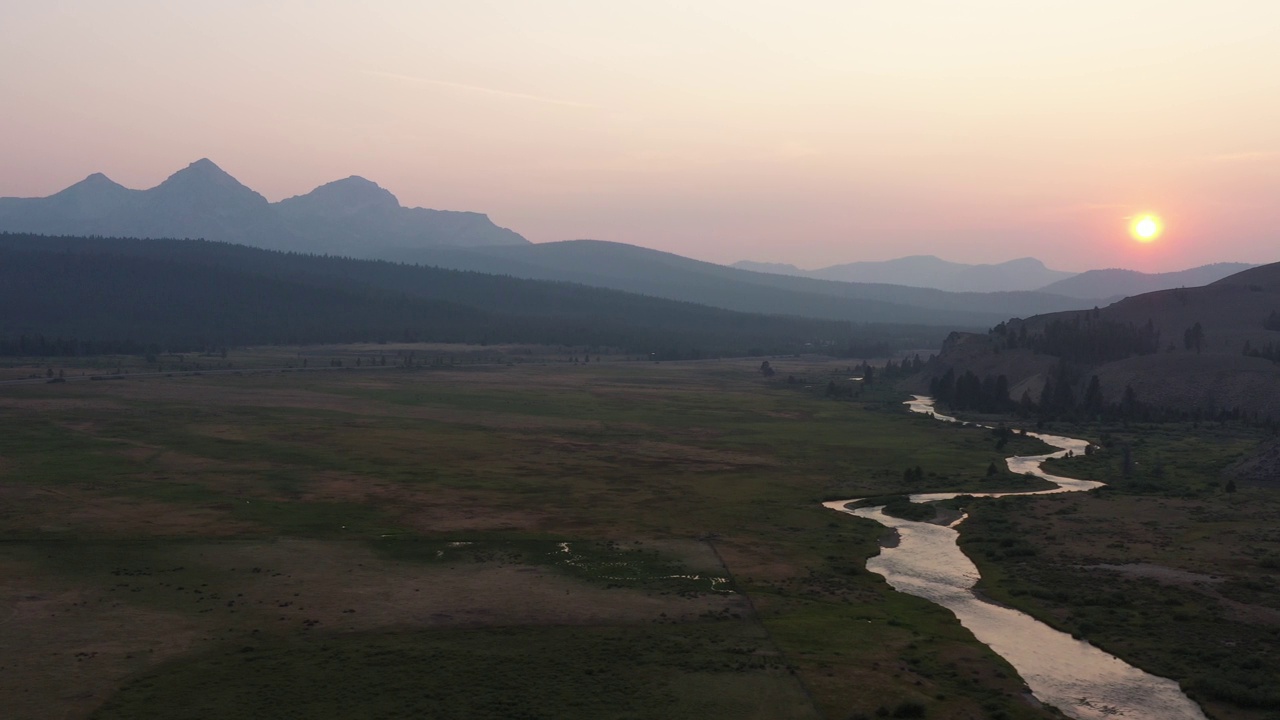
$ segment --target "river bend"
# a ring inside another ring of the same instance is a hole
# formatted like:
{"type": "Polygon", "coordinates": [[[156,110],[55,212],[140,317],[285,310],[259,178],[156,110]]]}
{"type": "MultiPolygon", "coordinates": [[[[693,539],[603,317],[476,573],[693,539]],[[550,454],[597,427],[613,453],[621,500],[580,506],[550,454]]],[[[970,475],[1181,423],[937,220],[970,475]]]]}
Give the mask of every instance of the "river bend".
{"type": "MultiPolygon", "coordinates": [[[[899,543],[867,561],[867,569],[883,576],[893,589],[929,600],[952,611],[966,628],[1014,667],[1038,700],[1080,720],[1126,719],[1131,720],[1205,720],[1205,715],[1174,681],[1148,674],[1093,646],[1054,629],[1021,612],[983,600],[972,591],[980,576],[976,567],[957,545],[959,519],[949,527],[891,517],[882,512],[883,507],[846,508],[857,499],[823,503],[829,509],[873,520],[898,531],[899,543]]],[[[1102,486],[1101,482],[1055,477],[1040,470],[1044,460],[1085,451],[1087,441],[1045,434],[1028,433],[1059,450],[1046,455],[1008,458],[1006,463],[1014,473],[1031,473],[1056,484],[1057,488],[1025,493],[963,493],[977,497],[1078,492],[1102,486]]],[[[942,421],[957,422],[955,418],[934,412],[932,398],[917,396],[907,403],[913,412],[928,414],[942,421]]],[[[928,493],[911,495],[912,502],[930,502],[954,498],[962,493],[928,493]]]]}

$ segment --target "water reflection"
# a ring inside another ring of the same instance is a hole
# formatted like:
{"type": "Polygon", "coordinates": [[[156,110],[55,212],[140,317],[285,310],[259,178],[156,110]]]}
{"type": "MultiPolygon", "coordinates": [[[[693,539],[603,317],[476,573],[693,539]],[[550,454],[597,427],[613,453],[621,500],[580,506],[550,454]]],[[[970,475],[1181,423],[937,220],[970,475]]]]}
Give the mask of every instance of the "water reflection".
{"type": "MultiPolygon", "coordinates": [[[[846,509],[853,499],[823,503],[830,509],[874,520],[899,532],[899,543],[867,561],[868,569],[881,575],[898,591],[924,598],[951,610],[966,628],[1014,666],[1037,699],[1081,720],[1119,717],[1142,720],[1205,720],[1201,709],[1182,693],[1176,682],[1150,675],[1082,641],[1044,625],[1024,613],[984,601],[971,590],[980,577],[977,568],[957,547],[958,532],[953,527],[903,520],[885,515],[880,507],[846,509]]],[[[1008,458],[1009,469],[1018,473],[1028,472],[1057,484],[1056,488],[1029,493],[971,493],[977,497],[1074,492],[1100,487],[1103,483],[1052,476],[1040,471],[1040,463],[1049,458],[1084,452],[1087,441],[1045,434],[1031,434],[1060,450],[1046,455],[1008,458]]],[[[912,411],[929,414],[942,421],[957,422],[955,418],[935,412],[931,398],[919,396],[907,403],[912,411]]],[[[927,502],[953,498],[959,493],[928,493],[910,496],[914,502],[927,502]]]]}

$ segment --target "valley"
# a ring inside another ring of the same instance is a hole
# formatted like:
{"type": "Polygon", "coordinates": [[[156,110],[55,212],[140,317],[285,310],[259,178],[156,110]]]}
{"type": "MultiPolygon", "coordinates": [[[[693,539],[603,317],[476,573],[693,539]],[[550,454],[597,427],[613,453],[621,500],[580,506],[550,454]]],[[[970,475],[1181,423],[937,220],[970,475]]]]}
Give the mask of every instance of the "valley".
{"type": "MultiPolygon", "coordinates": [[[[848,376],[848,368],[832,359],[773,357],[779,376],[762,378],[754,361],[649,362],[612,358],[584,364],[545,348],[475,348],[471,364],[308,373],[260,372],[296,349],[232,350],[226,361],[259,371],[238,375],[140,376],[108,382],[9,386],[0,391],[6,441],[0,473],[4,486],[5,646],[23,654],[4,658],[7,697],[21,698],[16,717],[121,717],[172,712],[227,717],[324,707],[380,708],[389,713],[503,713],[509,701],[570,717],[679,717],[845,717],[920,710],[930,717],[1053,717],[1025,700],[1017,674],[939,607],[896,592],[865,567],[883,533],[876,523],[831,517],[823,500],[939,490],[978,492],[1020,489],[1022,478],[986,471],[1002,454],[993,433],[910,416],[890,386],[865,388],[857,399],[832,400],[821,389],[848,376]],[[341,662],[345,679],[315,694],[313,681],[341,662]],[[556,684],[584,673],[613,678],[604,684],[556,684]],[[502,691],[487,684],[493,662],[507,668],[502,691]],[[447,685],[409,683],[410,676],[443,672],[447,685]],[[922,479],[906,479],[902,469],[919,465],[922,479]]],[[[995,537],[997,552],[983,551],[1004,508],[1040,503],[1109,508],[1126,485],[1102,495],[974,501],[961,540],[984,574],[984,592],[1060,624],[1052,612],[1026,602],[1055,592],[1049,573],[1069,570],[1073,561],[1029,573],[1004,567],[1053,556],[1015,554],[995,537]]],[[[1269,589],[1250,580],[1253,594],[1196,599],[1199,622],[1228,634],[1240,610],[1207,610],[1223,602],[1264,619],[1269,589]]],[[[1185,678],[1137,650],[1124,626],[1095,623],[1073,631],[1147,670],[1185,678]]],[[[1216,506],[1222,491],[1193,481],[1235,454],[1174,471],[1197,493],[1181,507],[1216,506]]],[[[1017,511],[1017,548],[1055,540],[1061,531],[1036,530],[1042,514],[1017,511]]],[[[1228,521],[1220,510],[1178,516],[1186,541],[1228,521]]],[[[1133,544],[1128,523],[1088,525],[1091,545],[1133,544]]],[[[1262,717],[1222,701],[1193,682],[1190,690],[1220,717],[1262,717]]],[[[1103,454],[1062,462],[1055,474],[1098,473],[1109,479],[1103,454]]],[[[320,352],[351,359],[375,348],[337,345],[320,352]]],[[[1243,489],[1232,498],[1261,501],[1261,490],[1243,489]]],[[[1252,446],[1247,433],[1234,442],[1240,453],[1252,446]]],[[[1204,572],[1166,557],[1151,561],[1204,572]]],[[[420,357],[447,350],[420,345],[420,357]]],[[[1260,535],[1251,546],[1274,553],[1260,535]]]]}

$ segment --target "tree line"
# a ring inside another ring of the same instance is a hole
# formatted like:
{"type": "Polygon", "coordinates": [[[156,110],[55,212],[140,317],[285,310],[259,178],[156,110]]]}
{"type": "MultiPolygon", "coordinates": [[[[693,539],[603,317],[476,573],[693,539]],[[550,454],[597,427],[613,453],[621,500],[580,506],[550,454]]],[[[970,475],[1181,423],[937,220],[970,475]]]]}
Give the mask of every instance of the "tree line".
{"type": "Polygon", "coordinates": [[[1011,399],[1008,378],[1003,375],[979,377],[969,370],[958,376],[952,368],[930,380],[930,394],[943,407],[951,411],[965,411],[994,414],[1015,413],[1021,418],[1042,421],[1064,420],[1073,421],[1123,421],[1164,422],[1233,421],[1275,429],[1276,424],[1271,416],[1232,408],[1213,406],[1189,409],[1164,407],[1142,401],[1130,384],[1125,386],[1119,401],[1108,402],[1099,376],[1091,375],[1086,383],[1077,378],[1077,372],[1065,363],[1060,363],[1035,397],[1026,389],[1017,402],[1011,399]]]}
{"type": "Polygon", "coordinates": [[[666,360],[739,355],[789,354],[818,348],[838,354],[893,347],[904,338],[917,343],[919,328],[871,327],[844,322],[737,312],[563,282],[540,281],[385,262],[278,252],[217,242],[64,237],[0,233],[0,354],[14,356],[60,356],[198,351],[247,345],[395,341],[485,344],[501,342],[606,347],[666,360]]]}
{"type": "Polygon", "coordinates": [[[1010,349],[1027,348],[1038,353],[1052,355],[1071,363],[1094,364],[1119,360],[1135,355],[1146,355],[1158,352],[1160,345],[1160,334],[1150,319],[1143,325],[1105,320],[1100,317],[1100,311],[1096,308],[1067,319],[1053,319],[1039,332],[1028,333],[1026,324],[1020,324],[1015,332],[1008,323],[1000,323],[990,331],[999,344],[1010,349]]]}

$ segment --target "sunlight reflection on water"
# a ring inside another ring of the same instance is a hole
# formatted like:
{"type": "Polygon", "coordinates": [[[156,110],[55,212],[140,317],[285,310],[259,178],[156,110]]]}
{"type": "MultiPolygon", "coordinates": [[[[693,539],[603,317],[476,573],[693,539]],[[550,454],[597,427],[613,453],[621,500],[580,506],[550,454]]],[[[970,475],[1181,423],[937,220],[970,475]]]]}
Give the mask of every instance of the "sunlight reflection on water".
{"type": "MultiPolygon", "coordinates": [[[[867,569],[883,576],[895,590],[929,600],[952,611],[966,628],[1014,666],[1037,699],[1076,719],[1089,720],[1118,717],[1143,720],[1206,720],[1201,709],[1181,692],[1177,682],[1145,673],[1087,643],[1053,629],[1023,613],[982,600],[971,590],[980,577],[977,568],[957,546],[958,531],[950,527],[898,519],[884,514],[881,507],[848,509],[844,506],[857,500],[825,502],[824,507],[873,520],[898,531],[899,543],[867,561],[867,569]]],[[[1060,450],[1041,456],[1008,458],[1009,469],[1018,474],[1028,472],[1057,484],[1057,488],[1029,493],[969,493],[976,497],[1077,492],[1102,486],[1100,482],[1054,477],[1039,470],[1041,461],[1071,452],[1080,453],[1089,445],[1086,441],[1051,435],[1029,433],[1060,450]]],[[[928,414],[942,421],[957,422],[955,418],[934,412],[932,398],[917,396],[907,403],[913,412],[928,414]]],[[[928,493],[910,496],[913,502],[927,502],[954,498],[960,493],[928,493]]]]}

